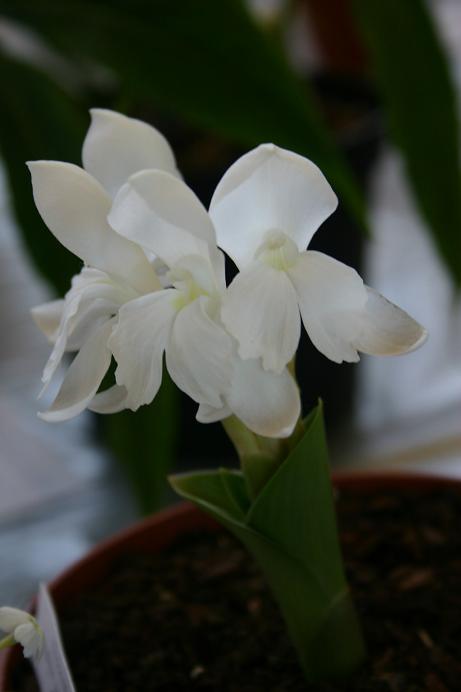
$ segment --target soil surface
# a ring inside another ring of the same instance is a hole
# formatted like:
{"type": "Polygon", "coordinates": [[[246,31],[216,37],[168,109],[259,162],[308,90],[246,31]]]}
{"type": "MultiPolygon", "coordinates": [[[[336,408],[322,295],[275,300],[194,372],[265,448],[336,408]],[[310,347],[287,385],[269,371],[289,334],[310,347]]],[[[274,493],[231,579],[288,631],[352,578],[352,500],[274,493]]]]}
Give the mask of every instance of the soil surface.
{"type": "MultiPolygon", "coordinates": [[[[78,692],[178,692],[182,690],[232,692],[439,692],[461,691],[461,495],[449,490],[403,494],[356,494],[347,490],[338,497],[339,523],[347,571],[368,644],[368,661],[348,682],[306,685],[278,613],[256,566],[236,541],[226,533],[193,535],[183,539],[161,555],[130,557],[115,564],[112,576],[96,591],[82,597],[61,615],[63,636],[78,692]]],[[[13,689],[32,692],[37,688],[24,667],[13,689]]]]}

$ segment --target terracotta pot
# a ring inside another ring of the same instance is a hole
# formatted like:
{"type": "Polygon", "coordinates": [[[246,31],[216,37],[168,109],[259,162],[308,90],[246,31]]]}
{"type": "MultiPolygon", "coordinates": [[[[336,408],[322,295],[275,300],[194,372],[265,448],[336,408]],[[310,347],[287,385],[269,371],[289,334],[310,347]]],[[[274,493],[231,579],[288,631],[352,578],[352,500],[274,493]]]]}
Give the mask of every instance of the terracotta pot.
{"type": "MultiPolygon", "coordinates": [[[[180,535],[199,530],[214,531],[221,527],[190,503],[180,503],[138,523],[101,544],[51,582],[49,588],[58,609],[74,598],[76,594],[101,582],[109,572],[114,561],[121,555],[143,552],[158,552],[170,544],[180,535]]],[[[334,474],[335,487],[353,489],[359,492],[367,492],[381,489],[407,492],[450,487],[458,488],[461,494],[461,480],[452,479],[435,476],[404,473],[359,472],[334,474]]],[[[20,647],[16,647],[0,654],[0,692],[7,692],[12,689],[11,679],[13,669],[21,659],[20,647]]]]}

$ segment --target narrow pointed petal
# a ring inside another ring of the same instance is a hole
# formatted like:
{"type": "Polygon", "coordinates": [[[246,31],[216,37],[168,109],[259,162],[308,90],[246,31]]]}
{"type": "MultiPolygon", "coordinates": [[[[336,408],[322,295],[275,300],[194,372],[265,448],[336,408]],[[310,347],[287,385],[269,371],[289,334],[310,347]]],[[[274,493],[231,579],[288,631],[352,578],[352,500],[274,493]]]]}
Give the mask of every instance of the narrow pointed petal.
{"type": "Polygon", "coordinates": [[[335,362],[357,362],[359,358],[354,340],[357,331],[356,316],[362,312],[367,301],[367,293],[362,280],[354,269],[322,253],[310,251],[301,254],[295,266],[288,271],[298,295],[299,305],[303,322],[310,339],[319,351],[335,362]]]}
{"type": "Polygon", "coordinates": [[[65,301],[60,299],[36,306],[31,309],[32,316],[37,326],[48,339],[51,343],[55,343],[59,329],[60,322],[64,311],[65,301]]]}
{"type": "Polygon", "coordinates": [[[298,387],[286,368],[281,374],[265,371],[262,367],[259,360],[242,360],[236,357],[231,389],[226,399],[226,403],[235,415],[250,429],[257,434],[268,437],[281,438],[288,437],[292,432],[300,415],[301,407],[298,387]]]}
{"type": "Polygon", "coordinates": [[[84,142],[82,156],[84,168],[99,181],[112,198],[131,175],[144,169],[162,169],[178,177],[179,175],[172,150],[166,139],[158,130],[146,123],[110,110],[102,109],[91,109],[91,124],[84,142]]]}
{"type": "Polygon", "coordinates": [[[110,347],[117,362],[116,379],[118,385],[126,387],[128,394],[126,406],[134,411],[144,404],[150,403],[157,394],[162,378],[163,354],[167,344],[176,311],[173,302],[177,292],[173,289],[166,289],[139,298],[126,304],[120,309],[118,323],[109,342],[110,347]]]}
{"type": "Polygon", "coordinates": [[[239,273],[229,287],[223,301],[222,319],[226,327],[239,343],[239,354],[244,359],[261,357],[265,369],[280,372],[292,358],[297,348],[300,336],[300,320],[297,296],[291,281],[284,271],[278,270],[260,262],[256,262],[239,273]]]}
{"type": "Polygon", "coordinates": [[[186,255],[199,255],[208,259],[217,251],[214,228],[204,207],[195,195],[185,183],[164,172],[150,170],[133,175],[117,194],[109,218],[109,223],[120,235],[137,243],[158,257],[170,267],[186,255]]]}
{"type": "Polygon", "coordinates": [[[113,328],[113,321],[110,320],[94,331],[74,359],[67,373],[55,400],[49,409],[45,412],[38,414],[40,418],[48,422],[57,422],[66,420],[77,415],[86,408],[95,395],[110,365],[111,355],[107,343],[113,328]]]}
{"type": "Polygon", "coordinates": [[[410,352],[421,346],[427,340],[427,332],[423,327],[404,311],[370,288],[366,287],[368,298],[363,310],[357,317],[357,333],[354,338],[354,345],[358,350],[368,354],[377,355],[398,355],[410,352]]]}
{"type": "Polygon", "coordinates": [[[0,630],[10,634],[21,624],[29,623],[31,619],[30,613],[11,607],[5,606],[0,608],[0,630]]]}
{"type": "Polygon", "coordinates": [[[234,261],[240,269],[252,262],[258,248],[268,231],[280,231],[288,235],[295,243],[299,250],[305,250],[316,230],[337,207],[337,198],[326,179],[316,165],[308,159],[271,144],[264,144],[244,155],[228,169],[217,186],[210,205],[210,214],[216,229],[218,244],[234,261]]]}
{"type": "Polygon", "coordinates": [[[206,404],[200,404],[197,411],[196,418],[198,422],[206,424],[220,421],[232,415],[231,409],[226,405],[225,405],[220,408],[214,408],[206,404]]]}
{"type": "Polygon", "coordinates": [[[119,412],[125,409],[128,395],[126,388],[124,386],[114,385],[108,389],[98,393],[92,400],[88,408],[92,411],[101,414],[111,414],[119,412]]]}
{"type": "Polygon", "coordinates": [[[221,408],[223,404],[222,395],[229,387],[232,370],[232,360],[231,356],[233,348],[232,340],[223,328],[208,315],[210,300],[202,296],[181,310],[175,320],[166,353],[166,362],[169,373],[178,387],[198,403],[204,403],[214,408],[221,408]]]}
{"type": "Polygon", "coordinates": [[[68,249],[89,265],[121,277],[140,291],[153,290],[159,286],[157,279],[143,251],[137,246],[114,232],[107,222],[107,218],[111,205],[111,199],[100,185],[89,173],[72,164],[50,161],[37,161],[28,163],[31,172],[35,204],[45,223],[58,240],[68,249]]]}

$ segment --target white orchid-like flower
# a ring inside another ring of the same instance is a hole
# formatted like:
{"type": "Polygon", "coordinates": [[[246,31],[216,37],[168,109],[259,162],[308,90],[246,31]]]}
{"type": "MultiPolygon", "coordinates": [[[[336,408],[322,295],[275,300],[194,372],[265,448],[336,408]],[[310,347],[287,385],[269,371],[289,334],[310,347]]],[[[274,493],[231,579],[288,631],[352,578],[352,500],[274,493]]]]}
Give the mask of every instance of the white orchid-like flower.
{"type": "Polygon", "coordinates": [[[116,381],[128,391],[127,405],[134,410],[153,400],[161,384],[163,353],[170,375],[177,386],[199,404],[197,419],[202,422],[217,421],[234,414],[256,433],[270,437],[284,437],[290,435],[300,414],[299,392],[293,378],[286,369],[278,373],[265,373],[258,359],[242,360],[238,355],[235,341],[222,325],[220,315],[222,299],[226,291],[223,254],[217,248],[214,228],[206,211],[196,196],[182,181],[162,171],[146,171],[133,175],[117,195],[108,218],[110,225],[126,238],[138,244],[161,261],[167,270],[164,280],[165,288],[126,303],[120,310],[117,324],[108,343],[117,362],[116,381]]]}
{"type": "Polygon", "coordinates": [[[116,233],[107,222],[113,196],[133,173],[144,169],[157,168],[167,171],[173,176],[179,176],[170,146],[158,131],[145,123],[111,111],[97,109],[91,111],[92,121],[84,142],[82,156],[84,169],[65,162],[39,161],[29,163],[35,203],[44,221],[55,236],[65,247],[83,260],[85,267],[72,281],[72,286],[64,300],[48,303],[32,310],[35,321],[54,346],[43,375],[44,390],[48,387],[65,351],[77,351],[55,400],[48,411],[39,415],[47,421],[60,421],[74,416],[88,406],[100,412],[114,412],[123,408],[126,391],[115,386],[104,392],[95,395],[112,360],[107,344],[120,306],[129,300],[160,288],[160,283],[148,258],[139,246],[116,233]]]}
{"type": "Polygon", "coordinates": [[[39,658],[43,652],[44,642],[44,634],[36,619],[27,612],[14,608],[13,607],[0,607],[0,629],[9,635],[0,641],[0,649],[8,647],[18,643],[22,645],[24,656],[28,658],[32,657],[39,658]]]}
{"type": "Polygon", "coordinates": [[[239,342],[239,352],[242,358],[261,358],[265,369],[280,372],[295,354],[300,337],[301,319],[310,338],[319,351],[336,363],[359,361],[358,351],[378,355],[394,355],[411,351],[423,343],[426,337],[426,331],[405,312],[365,285],[355,270],[320,252],[306,250],[311,238],[324,220],[337,208],[337,198],[320,170],[308,159],[267,143],[247,153],[229,168],[218,185],[211,202],[210,214],[215,226],[219,246],[233,259],[240,271],[230,286],[222,308],[222,321],[239,342]]]}

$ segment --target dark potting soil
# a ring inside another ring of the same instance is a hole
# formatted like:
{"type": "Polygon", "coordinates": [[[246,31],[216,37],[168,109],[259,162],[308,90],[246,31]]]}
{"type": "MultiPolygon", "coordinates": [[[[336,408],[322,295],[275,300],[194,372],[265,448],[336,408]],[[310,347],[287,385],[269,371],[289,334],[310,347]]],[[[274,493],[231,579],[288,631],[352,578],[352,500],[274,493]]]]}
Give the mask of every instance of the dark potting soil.
{"type": "MultiPolygon", "coordinates": [[[[398,495],[387,493],[356,494],[343,490],[338,500],[339,523],[347,570],[368,646],[368,658],[362,669],[346,682],[306,685],[279,615],[255,564],[228,533],[188,535],[161,555],[129,557],[119,562],[101,588],[79,598],[61,617],[64,640],[78,692],[176,692],[181,690],[235,692],[438,692],[461,691],[461,495],[449,490],[398,495]]],[[[35,683],[23,676],[13,689],[33,692],[35,683]]]]}

